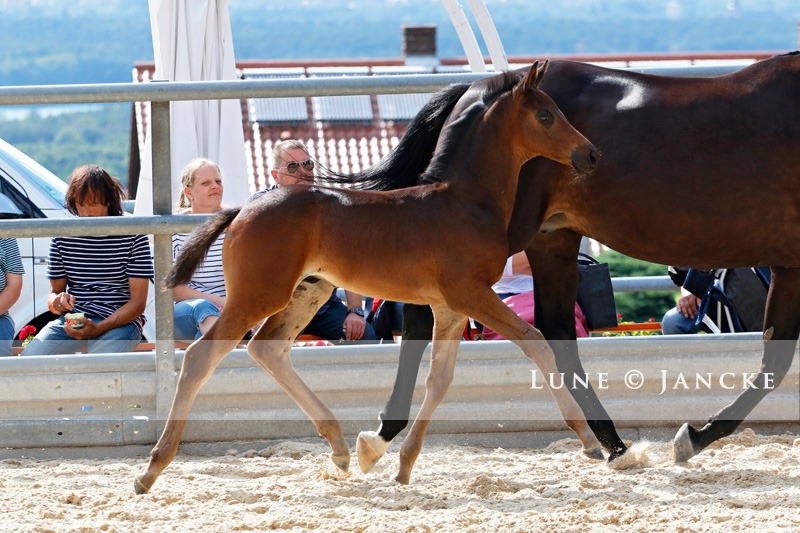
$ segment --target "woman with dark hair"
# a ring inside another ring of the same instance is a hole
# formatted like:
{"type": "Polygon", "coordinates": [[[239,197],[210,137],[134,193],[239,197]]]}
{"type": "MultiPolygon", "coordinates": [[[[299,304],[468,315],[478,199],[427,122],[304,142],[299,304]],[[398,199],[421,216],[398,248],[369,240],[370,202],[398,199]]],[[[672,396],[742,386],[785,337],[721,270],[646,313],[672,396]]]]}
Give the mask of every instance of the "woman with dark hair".
{"type": "MultiPolygon", "coordinates": [[[[47,301],[50,311],[61,316],[43,327],[41,331],[28,345],[21,355],[41,355],[73,353],[86,348],[89,353],[109,353],[129,351],[141,341],[149,283],[154,274],[148,239],[145,235],[54,237],[51,242],[48,265],[48,276],[52,287],[47,301]]],[[[95,165],[85,165],[72,171],[66,198],[66,208],[78,217],[121,216],[125,191],[121,184],[104,169],[95,165]]]]}

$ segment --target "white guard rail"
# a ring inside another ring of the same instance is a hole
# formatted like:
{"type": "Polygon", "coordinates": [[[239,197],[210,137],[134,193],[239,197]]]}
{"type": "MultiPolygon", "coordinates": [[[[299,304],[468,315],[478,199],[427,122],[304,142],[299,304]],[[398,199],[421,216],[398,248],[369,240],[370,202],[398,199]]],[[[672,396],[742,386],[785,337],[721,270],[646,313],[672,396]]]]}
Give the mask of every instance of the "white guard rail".
{"type": "MultiPolygon", "coordinates": [[[[5,358],[0,361],[0,446],[11,448],[137,445],[154,444],[163,421],[156,420],[156,371],[153,352],[146,353],[5,358]]],[[[740,394],[748,376],[760,367],[761,343],[759,334],[627,337],[581,339],[578,344],[588,378],[619,428],[678,428],[683,420],[699,423],[740,394]]],[[[463,342],[454,381],[430,428],[431,433],[459,434],[556,431],[567,430],[545,385],[549,377],[540,375],[515,345],[506,341],[463,342]]],[[[270,377],[241,350],[236,350],[225,360],[202,389],[194,405],[183,442],[207,442],[302,438],[316,435],[312,424],[270,377]]],[[[387,400],[397,366],[399,344],[295,348],[292,358],[299,373],[337,415],[349,437],[377,426],[377,414],[387,400]]],[[[797,431],[800,418],[800,373],[798,357],[781,386],[768,395],[748,418],[748,422],[777,424],[797,431]]],[[[429,354],[425,355],[417,384],[413,415],[422,399],[429,354]]],[[[175,365],[179,370],[183,353],[179,351],[175,365]]],[[[552,383],[560,385],[558,375],[552,383]]]]}

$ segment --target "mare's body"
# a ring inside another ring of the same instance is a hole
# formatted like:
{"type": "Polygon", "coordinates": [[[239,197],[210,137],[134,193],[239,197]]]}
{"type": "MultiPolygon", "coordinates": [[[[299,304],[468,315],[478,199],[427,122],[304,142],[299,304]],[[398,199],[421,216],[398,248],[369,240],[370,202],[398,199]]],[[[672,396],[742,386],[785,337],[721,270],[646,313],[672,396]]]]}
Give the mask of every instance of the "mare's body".
{"type": "MultiPolygon", "coordinates": [[[[147,471],[134,483],[137,493],[147,492],[175,455],[193,400],[203,383],[249,329],[267,318],[248,345],[248,353],[276,380],[313,421],[319,433],[331,443],[333,463],[345,471],[349,465],[349,449],[336,418],[294,371],[289,356],[293,340],[337,285],[378,297],[431,305],[435,316],[431,367],[423,406],[402,449],[398,481],[407,483],[433,412],[443,399],[453,375],[460,335],[466,315],[474,316],[508,338],[516,339],[521,348],[544,372],[557,371],[554,356],[539,332],[510,311],[490,288],[500,275],[509,250],[505,235],[514,207],[519,171],[526,160],[541,155],[571,166],[574,175],[593,171],[598,161],[594,147],[565,120],[548,96],[537,89],[547,68],[535,65],[527,75],[507,73],[479,83],[481,98],[465,107],[456,120],[443,129],[421,186],[386,192],[356,191],[299,185],[283,187],[239,209],[225,210],[194,231],[165,282],[169,288],[189,278],[213,241],[223,231],[227,231],[222,254],[228,300],[216,324],[186,351],[169,420],[151,455],[147,471]],[[351,268],[364,253],[388,267],[379,273],[351,268]],[[455,269],[463,274],[455,279],[449,274],[455,269]],[[357,249],[345,244],[359,242],[357,249]]],[[[598,444],[573,397],[565,390],[552,391],[562,415],[590,448],[598,444]]]]}
{"type": "MultiPolygon", "coordinates": [[[[776,387],[790,367],[800,331],[800,99],[800,55],[796,52],[761,61],[733,74],[714,78],[680,78],[638,74],[567,61],[553,61],[541,88],[551,95],[571,123],[594,142],[604,159],[590,179],[575,178],[562,167],[542,159],[531,160],[522,167],[516,206],[508,232],[509,253],[525,249],[532,268],[535,286],[536,325],[550,341],[572,341],[576,338],[572,316],[578,280],[576,258],[581,236],[587,235],[626,255],[659,263],[701,268],[770,266],[773,278],[766,309],[764,353],[761,372],[773,373],[776,387]]],[[[394,391],[381,416],[380,438],[388,443],[405,427],[422,350],[430,336],[430,310],[409,304],[404,310],[404,343],[394,391]]],[[[685,424],[675,439],[675,461],[685,461],[714,441],[731,433],[769,390],[749,388],[732,403],[710,417],[710,423],[699,431],[685,424]]],[[[593,430],[613,460],[626,449],[593,389],[573,391],[593,430]]],[[[575,342],[552,342],[561,372],[583,374],[575,342]]],[[[369,450],[374,434],[367,432],[358,441],[369,450]]]]}

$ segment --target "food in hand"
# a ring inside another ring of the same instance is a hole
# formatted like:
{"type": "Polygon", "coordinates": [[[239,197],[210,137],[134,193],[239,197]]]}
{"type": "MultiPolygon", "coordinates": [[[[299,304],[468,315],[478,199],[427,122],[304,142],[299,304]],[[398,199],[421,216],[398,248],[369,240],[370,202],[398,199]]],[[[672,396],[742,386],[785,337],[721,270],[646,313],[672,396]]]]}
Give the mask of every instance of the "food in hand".
{"type": "Polygon", "coordinates": [[[65,315],[65,323],[74,329],[79,329],[84,327],[84,321],[85,315],[81,312],[76,312],[74,313],[69,313],[65,315]]]}

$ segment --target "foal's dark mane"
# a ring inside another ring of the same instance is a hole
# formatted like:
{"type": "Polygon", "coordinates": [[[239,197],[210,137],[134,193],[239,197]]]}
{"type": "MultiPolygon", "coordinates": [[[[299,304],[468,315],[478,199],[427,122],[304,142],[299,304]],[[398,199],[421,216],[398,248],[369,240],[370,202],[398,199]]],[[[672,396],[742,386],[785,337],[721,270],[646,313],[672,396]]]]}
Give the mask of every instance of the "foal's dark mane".
{"type": "Polygon", "coordinates": [[[353,174],[344,174],[322,168],[315,180],[317,184],[347,184],[357,189],[374,190],[389,190],[407,187],[418,184],[419,177],[428,165],[434,152],[443,125],[455,105],[471,85],[466,83],[451,85],[434,94],[413,119],[399,143],[388,155],[375,165],[353,174]]]}
{"type": "Polygon", "coordinates": [[[512,71],[504,71],[502,74],[489,78],[479,100],[463,111],[459,117],[449,124],[441,133],[439,150],[433,157],[428,166],[419,178],[419,183],[433,183],[442,181],[446,170],[464,139],[476,120],[483,116],[489,107],[497,98],[511,90],[522,79],[522,74],[512,71]]]}
{"type": "MultiPolygon", "coordinates": [[[[316,179],[316,184],[346,184],[356,189],[373,190],[390,190],[439,181],[440,172],[427,172],[445,122],[459,100],[469,88],[471,84],[454,84],[436,92],[410,123],[406,133],[392,152],[374,166],[352,174],[344,174],[322,168],[316,179]]],[[[519,81],[521,75],[513,72],[504,72],[503,74],[489,80],[477,108],[466,110],[456,122],[471,122],[496,96],[508,90],[519,81]]]]}

